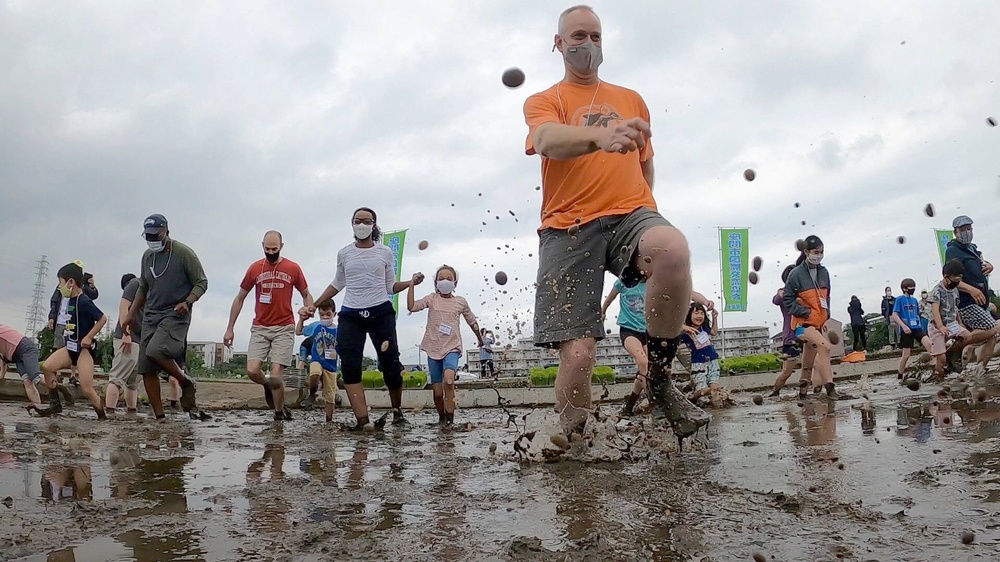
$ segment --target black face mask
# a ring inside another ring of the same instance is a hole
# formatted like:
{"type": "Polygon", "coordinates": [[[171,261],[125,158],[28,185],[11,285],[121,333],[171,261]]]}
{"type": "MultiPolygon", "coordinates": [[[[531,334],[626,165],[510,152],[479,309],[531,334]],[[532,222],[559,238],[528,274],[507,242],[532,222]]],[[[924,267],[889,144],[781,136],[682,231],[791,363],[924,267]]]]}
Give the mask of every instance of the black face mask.
{"type": "Polygon", "coordinates": [[[909,289],[905,289],[904,292],[906,295],[911,296],[915,293],[915,288],[907,288],[909,289]]]}
{"type": "Polygon", "coordinates": [[[277,262],[279,260],[280,254],[280,250],[279,252],[271,253],[266,253],[265,251],[265,257],[269,263],[273,264],[277,262]]]}

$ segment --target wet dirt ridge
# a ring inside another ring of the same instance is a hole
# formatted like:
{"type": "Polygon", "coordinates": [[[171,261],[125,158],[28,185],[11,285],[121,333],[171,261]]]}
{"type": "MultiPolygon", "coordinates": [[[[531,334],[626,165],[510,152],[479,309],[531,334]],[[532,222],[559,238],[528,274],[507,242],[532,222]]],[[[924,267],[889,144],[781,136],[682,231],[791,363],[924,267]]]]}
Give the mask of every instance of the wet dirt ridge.
{"type": "MultiPolygon", "coordinates": [[[[512,445],[518,433],[502,410],[459,411],[459,420],[471,424],[446,432],[432,425],[434,412],[412,414],[410,428],[389,428],[385,434],[350,435],[322,425],[319,411],[276,426],[265,412],[226,412],[207,424],[179,418],[161,424],[144,417],[100,424],[81,408],[54,420],[29,418],[17,404],[0,404],[0,514],[0,558],[31,560],[601,560],[750,560],[756,552],[771,560],[995,560],[1000,547],[1000,388],[993,379],[967,386],[953,381],[942,397],[934,384],[913,392],[883,378],[869,391],[870,407],[863,400],[785,399],[715,411],[708,432],[678,454],[673,440],[622,421],[615,427],[635,446],[626,460],[607,462],[585,454],[586,461],[519,462],[512,445]],[[961,544],[962,531],[974,533],[972,544],[961,544]]],[[[512,411],[542,442],[551,413],[512,411]]]]}

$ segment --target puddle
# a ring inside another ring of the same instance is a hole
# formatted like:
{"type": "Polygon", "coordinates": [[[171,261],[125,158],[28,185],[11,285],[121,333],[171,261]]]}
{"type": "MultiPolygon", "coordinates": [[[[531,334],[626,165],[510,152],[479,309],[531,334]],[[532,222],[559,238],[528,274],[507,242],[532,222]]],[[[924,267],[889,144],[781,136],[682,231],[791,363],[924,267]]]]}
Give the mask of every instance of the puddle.
{"type": "MultiPolygon", "coordinates": [[[[350,435],[321,425],[321,412],[275,427],[262,412],[225,412],[209,424],[176,419],[161,425],[145,419],[103,424],[66,417],[41,423],[23,418],[17,405],[0,403],[0,414],[15,429],[0,437],[0,498],[11,497],[10,506],[1,505],[0,539],[12,558],[24,560],[200,560],[386,559],[619,560],[677,559],[745,560],[758,550],[777,560],[873,559],[888,560],[987,558],[1000,544],[1000,393],[995,385],[938,396],[935,384],[913,393],[890,379],[873,380],[869,398],[834,402],[812,397],[800,406],[793,397],[715,411],[707,434],[682,452],[665,446],[613,461],[601,453],[561,462],[518,462],[513,443],[526,422],[541,428],[552,421],[548,411],[515,411],[521,429],[507,426],[508,414],[500,410],[461,411],[458,418],[472,426],[447,432],[433,426],[434,413],[410,414],[411,426],[378,434],[350,435]],[[973,545],[961,545],[960,533],[968,528],[976,533],[973,545]]],[[[614,420],[594,429],[593,437],[617,437],[614,420]]]]}

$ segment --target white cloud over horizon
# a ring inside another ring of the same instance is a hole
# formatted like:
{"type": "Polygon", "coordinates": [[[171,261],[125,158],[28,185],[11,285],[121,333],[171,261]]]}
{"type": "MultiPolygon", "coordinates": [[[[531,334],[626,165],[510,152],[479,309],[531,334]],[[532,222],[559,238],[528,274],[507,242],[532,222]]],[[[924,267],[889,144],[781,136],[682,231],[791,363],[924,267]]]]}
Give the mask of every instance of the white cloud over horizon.
{"type": "MultiPolygon", "coordinates": [[[[50,261],[49,296],[59,264],[82,258],[103,292],[97,304],[114,317],[120,274],[135,270],[145,245],[139,236],[143,217],[159,211],[170,219],[172,235],[198,252],[209,276],[209,292],[197,308],[190,339],[221,341],[231,300],[248,264],[259,257],[261,234],[272,227],[285,234],[285,255],[301,264],[316,294],[333,278],[336,250],[350,242],[349,214],[359,206],[374,207],[384,230],[408,229],[402,277],[449,263],[461,272],[458,291],[503,339],[515,313],[529,336],[540,199],[539,159],[524,156],[523,100],[562,77],[560,56],[549,52],[557,16],[569,2],[372,2],[361,4],[312,2],[223,4],[132,2],[33,3],[8,0],[0,7],[0,237],[6,242],[0,252],[0,322],[22,329],[34,279],[33,264],[44,253],[50,261]],[[525,70],[527,83],[516,91],[502,87],[500,73],[512,65],[525,70]],[[498,269],[512,279],[504,288],[491,281],[498,269]]],[[[912,276],[922,288],[940,275],[931,228],[947,228],[955,214],[968,214],[976,220],[976,241],[987,256],[999,260],[1000,128],[987,126],[986,117],[1000,118],[1000,38],[987,23],[1000,19],[1000,5],[934,2],[916,4],[735,2],[691,3],[593,2],[605,25],[603,79],[638,90],[651,109],[657,172],[655,195],[662,213],[689,236],[696,289],[715,296],[719,290],[718,226],[751,227],[751,253],[765,259],[760,285],[751,288],[749,312],[726,314],[727,326],[781,324],[771,300],[782,267],[792,259],[794,240],[815,232],[824,239],[833,283],[833,313],[843,320],[850,295],[861,296],[867,312],[877,311],[882,289],[912,276]],[[754,183],[741,178],[748,166],[758,172],[754,183]],[[922,215],[927,202],[936,205],[935,219],[922,215]]],[[[401,314],[399,324],[403,360],[413,363],[426,316],[401,314]]],[[[246,349],[252,312],[248,304],[237,327],[236,349],[246,349]]]]}

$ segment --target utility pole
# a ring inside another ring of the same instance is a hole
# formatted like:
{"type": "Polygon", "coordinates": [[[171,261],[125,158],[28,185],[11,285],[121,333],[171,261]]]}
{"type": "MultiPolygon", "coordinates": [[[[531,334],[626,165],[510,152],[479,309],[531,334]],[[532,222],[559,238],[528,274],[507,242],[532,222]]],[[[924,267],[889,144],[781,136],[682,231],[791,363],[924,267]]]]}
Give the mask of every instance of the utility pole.
{"type": "Polygon", "coordinates": [[[32,303],[28,308],[25,316],[26,321],[25,336],[29,338],[37,343],[37,332],[41,330],[47,323],[46,290],[46,282],[48,271],[48,263],[47,258],[44,254],[36,265],[36,277],[32,295],[32,303]]]}

